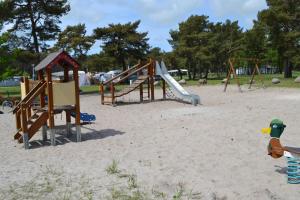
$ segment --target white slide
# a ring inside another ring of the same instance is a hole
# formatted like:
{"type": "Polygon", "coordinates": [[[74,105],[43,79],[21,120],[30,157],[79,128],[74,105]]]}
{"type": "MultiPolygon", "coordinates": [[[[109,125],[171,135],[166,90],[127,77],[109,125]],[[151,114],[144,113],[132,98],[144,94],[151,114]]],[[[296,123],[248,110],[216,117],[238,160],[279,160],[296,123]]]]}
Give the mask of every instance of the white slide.
{"type": "Polygon", "coordinates": [[[156,75],[158,75],[162,77],[167,83],[170,87],[172,91],[176,96],[178,98],[184,101],[186,101],[196,106],[198,104],[200,104],[200,97],[197,95],[191,94],[184,89],[168,72],[164,62],[162,60],[161,65],[160,65],[158,61],[156,61],[156,75]]]}

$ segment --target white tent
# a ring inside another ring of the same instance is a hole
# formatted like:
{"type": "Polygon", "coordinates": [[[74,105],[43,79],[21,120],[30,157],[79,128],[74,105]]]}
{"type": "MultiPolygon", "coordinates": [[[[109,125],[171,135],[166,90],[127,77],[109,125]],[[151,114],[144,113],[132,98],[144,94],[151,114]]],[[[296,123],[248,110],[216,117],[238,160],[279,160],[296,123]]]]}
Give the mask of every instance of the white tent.
{"type": "Polygon", "coordinates": [[[83,86],[91,85],[90,81],[90,77],[89,73],[85,73],[84,71],[78,71],[79,79],[79,85],[80,87],[83,86]]]}
{"type": "MultiPolygon", "coordinates": [[[[91,85],[90,82],[90,77],[89,73],[85,73],[84,71],[78,71],[79,80],[79,84],[80,88],[82,86],[91,85]]],[[[64,73],[65,72],[62,71],[58,72],[52,73],[52,75],[54,78],[54,80],[56,76],[58,80],[62,78],[63,78],[64,74],[64,73]]],[[[71,69],[68,73],[71,77],[73,76],[73,72],[71,69]]]]}

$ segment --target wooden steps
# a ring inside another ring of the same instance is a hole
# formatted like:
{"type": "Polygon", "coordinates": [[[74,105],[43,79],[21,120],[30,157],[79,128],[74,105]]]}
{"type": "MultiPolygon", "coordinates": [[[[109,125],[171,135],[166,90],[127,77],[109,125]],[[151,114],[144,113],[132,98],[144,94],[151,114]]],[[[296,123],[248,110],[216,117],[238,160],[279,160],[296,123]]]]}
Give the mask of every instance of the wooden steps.
{"type": "Polygon", "coordinates": [[[121,91],[116,93],[115,96],[116,97],[120,97],[125,95],[135,90],[136,89],[148,79],[148,76],[139,76],[137,80],[132,83],[132,84],[125,88],[121,91]]]}
{"type": "MultiPolygon", "coordinates": [[[[26,128],[28,128],[27,133],[28,131],[28,139],[31,139],[34,135],[41,127],[47,123],[48,117],[48,112],[44,111],[37,111],[30,117],[32,118],[29,118],[27,123],[28,127],[26,128]]],[[[18,133],[15,133],[14,138],[16,141],[17,139],[19,143],[22,143],[23,141],[22,132],[22,128],[20,128],[17,132],[18,133]]]]}
{"type": "Polygon", "coordinates": [[[99,88],[100,89],[101,97],[101,103],[104,104],[116,105],[116,99],[125,95],[137,89],[138,88],[139,89],[140,97],[140,101],[142,102],[144,98],[144,94],[147,93],[146,97],[148,97],[148,99],[154,100],[154,79],[155,67],[155,63],[154,61],[150,59],[151,60],[147,63],[143,65],[142,65],[140,61],[139,64],[127,70],[107,81],[101,84],[99,88]],[[121,83],[133,76],[137,76],[137,80],[136,80],[130,85],[124,88],[120,91],[116,91],[115,88],[116,85],[121,83]],[[105,94],[104,89],[106,87],[110,89],[109,93],[105,94]],[[146,81],[147,86],[146,93],[145,91],[145,87],[144,89],[143,85],[146,81]],[[117,78],[119,78],[118,81],[117,80],[116,82],[117,78]]]}
{"type": "MultiPolygon", "coordinates": [[[[128,94],[129,93],[135,90],[141,85],[148,80],[149,76],[147,75],[140,75],[142,76],[138,76],[138,78],[130,85],[126,87],[122,90],[118,92],[115,93],[114,98],[121,97],[128,94]]],[[[113,98],[111,94],[108,94],[104,95],[104,102],[102,103],[106,103],[111,104],[113,98]]]]}

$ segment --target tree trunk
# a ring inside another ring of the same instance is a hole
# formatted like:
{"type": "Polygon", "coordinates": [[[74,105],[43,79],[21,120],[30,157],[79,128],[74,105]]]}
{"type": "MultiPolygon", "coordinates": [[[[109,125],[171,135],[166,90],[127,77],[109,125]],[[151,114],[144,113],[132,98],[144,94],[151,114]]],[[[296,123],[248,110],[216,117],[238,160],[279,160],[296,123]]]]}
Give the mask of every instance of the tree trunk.
{"type": "Polygon", "coordinates": [[[126,63],[125,59],[122,59],[122,67],[123,71],[126,71],[127,69],[126,63]]]}
{"type": "Polygon", "coordinates": [[[292,66],[289,60],[289,58],[285,58],[284,61],[284,78],[292,78],[292,66]]]}
{"type": "Polygon", "coordinates": [[[38,53],[39,55],[39,46],[37,34],[36,27],[36,23],[34,19],[34,16],[32,8],[32,2],[33,1],[29,0],[27,2],[27,7],[30,18],[31,24],[31,31],[33,39],[35,51],[35,53],[38,53]]]}
{"type": "Polygon", "coordinates": [[[183,78],[182,72],[180,68],[178,67],[177,66],[178,73],[180,77],[180,80],[184,79],[183,78]]]}
{"type": "Polygon", "coordinates": [[[188,75],[190,81],[191,79],[191,62],[188,62],[188,75]]]}
{"type": "Polygon", "coordinates": [[[192,79],[195,80],[196,76],[196,67],[193,67],[193,74],[192,79]]]}
{"type": "Polygon", "coordinates": [[[206,67],[204,79],[206,79],[207,81],[208,77],[209,69],[207,68],[206,67]]]}

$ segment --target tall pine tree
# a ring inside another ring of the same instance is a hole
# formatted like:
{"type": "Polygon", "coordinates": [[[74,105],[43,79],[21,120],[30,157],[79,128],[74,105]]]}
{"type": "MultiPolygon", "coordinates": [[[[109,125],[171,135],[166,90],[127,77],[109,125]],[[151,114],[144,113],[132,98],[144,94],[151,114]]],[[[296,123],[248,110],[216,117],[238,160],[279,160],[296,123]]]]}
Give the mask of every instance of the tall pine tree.
{"type": "Polygon", "coordinates": [[[140,59],[144,58],[149,49],[147,34],[147,32],[138,33],[137,29],[141,21],[135,21],[137,22],[122,24],[111,24],[107,27],[101,28],[97,28],[94,30],[95,38],[101,40],[103,43],[102,47],[105,53],[116,58],[117,62],[122,66],[123,70],[126,70],[127,66],[126,60],[130,59],[128,58],[140,59]]]}
{"type": "Polygon", "coordinates": [[[93,45],[94,43],[94,38],[91,36],[87,36],[86,33],[86,29],[85,24],[79,24],[77,25],[71,26],[67,26],[64,31],[63,31],[59,34],[57,43],[55,44],[55,48],[60,49],[62,49],[74,55],[80,62],[85,60],[87,53],[93,45]]]}
{"type": "Polygon", "coordinates": [[[54,40],[60,30],[58,25],[61,23],[60,18],[61,17],[69,12],[70,7],[66,0],[4,0],[0,2],[0,21],[4,22],[7,26],[9,24],[13,26],[9,31],[15,34],[18,38],[22,40],[23,48],[30,50],[36,53],[43,51],[47,48],[46,41],[54,40]]]}
{"type": "Polygon", "coordinates": [[[279,58],[279,66],[284,66],[284,77],[287,78],[292,77],[292,66],[296,64],[297,60],[299,60],[300,44],[299,40],[300,36],[300,0],[267,0],[268,8],[258,13],[258,20],[266,25],[268,33],[269,39],[273,47],[277,49],[279,58]]]}

